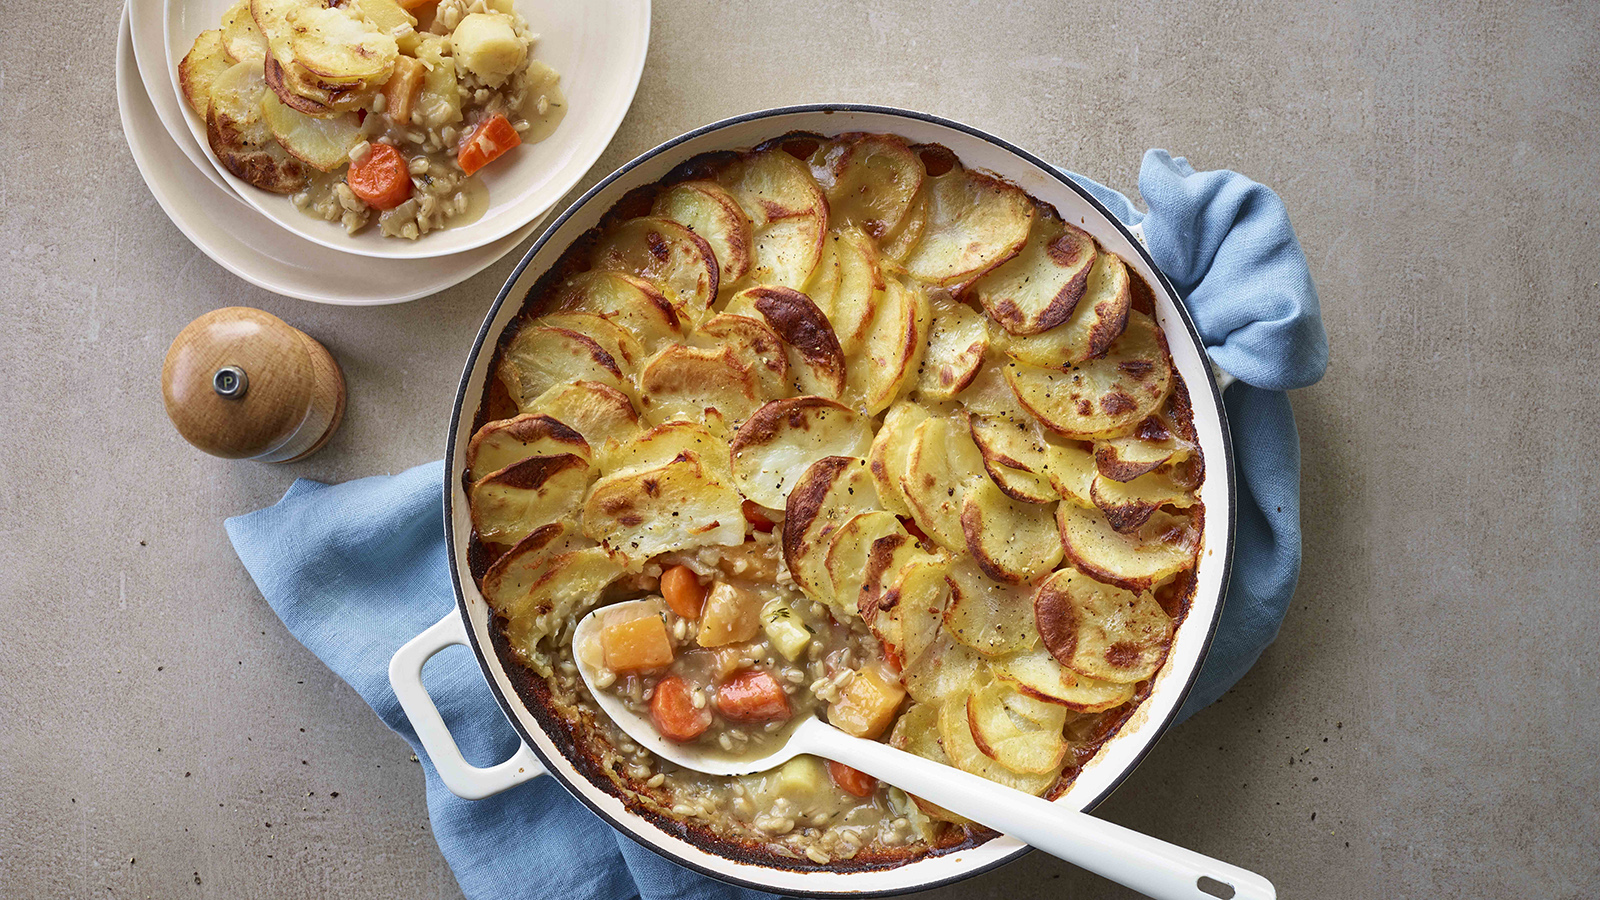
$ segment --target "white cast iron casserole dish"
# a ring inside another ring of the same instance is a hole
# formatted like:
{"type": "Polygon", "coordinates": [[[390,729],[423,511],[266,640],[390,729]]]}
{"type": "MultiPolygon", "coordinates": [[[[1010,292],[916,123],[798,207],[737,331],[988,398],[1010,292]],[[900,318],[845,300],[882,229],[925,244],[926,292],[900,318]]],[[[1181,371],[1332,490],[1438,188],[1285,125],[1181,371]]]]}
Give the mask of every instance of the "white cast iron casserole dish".
{"type": "Polygon", "coordinates": [[[587,779],[561,751],[518,694],[491,642],[492,614],[471,577],[468,559],[471,522],[462,476],[474,418],[483,398],[496,341],[518,312],[528,291],[564,250],[630,190],[653,183],[687,159],[707,151],[742,149],[791,132],[889,132],[915,143],[938,143],[950,149],[969,167],[996,174],[1056,208],[1063,218],[1087,230],[1106,248],[1126,259],[1153,290],[1158,321],[1166,335],[1175,364],[1188,386],[1207,473],[1200,495],[1206,510],[1195,592],[1185,619],[1145,702],[1084,768],[1060,802],[1091,810],[1130,774],[1178,712],[1204,660],[1218,620],[1229,576],[1234,535],[1234,482],[1231,447],[1220,392],[1194,325],[1134,231],[1122,225],[1082,188],[1037,157],[970,126],[926,114],[890,108],[847,104],[821,104],[764,110],[713,123],[669,141],[629,162],[591,189],[556,220],[528,252],[497,297],[469,354],[454,406],[447,445],[444,490],[445,528],[457,609],[394,655],[390,674],[397,693],[446,785],[461,796],[479,799],[546,772],[609,823],[651,850],[706,875],[749,887],[800,896],[878,896],[923,890],[967,878],[1017,858],[1029,848],[1007,837],[894,867],[845,871],[780,869],[710,852],[663,829],[587,779]],[[420,682],[421,665],[436,652],[456,643],[471,645],[488,684],[525,745],[509,760],[487,769],[465,763],[420,682]]]}

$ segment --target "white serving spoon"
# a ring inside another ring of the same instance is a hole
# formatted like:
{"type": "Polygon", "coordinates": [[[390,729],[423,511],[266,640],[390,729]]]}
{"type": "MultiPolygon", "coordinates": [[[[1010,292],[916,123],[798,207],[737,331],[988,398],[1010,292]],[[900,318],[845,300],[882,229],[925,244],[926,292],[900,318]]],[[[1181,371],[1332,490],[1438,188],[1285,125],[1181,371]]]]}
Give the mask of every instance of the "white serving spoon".
{"type": "MultiPolygon", "coordinates": [[[[855,768],[914,795],[1159,900],[1276,900],[1275,887],[1260,875],[951,767],[907,753],[876,741],[854,737],[810,715],[792,725],[785,742],[761,757],[733,759],[696,745],[673,742],[659,735],[649,717],[631,712],[617,696],[595,687],[596,672],[584,661],[585,653],[574,651],[582,677],[602,709],[628,737],[660,757],[682,767],[711,775],[734,776],[770,770],[801,754],[809,754],[855,768]]],[[[590,613],[577,625],[573,647],[580,648],[599,633],[601,616],[648,599],[607,606],[590,613]]]]}

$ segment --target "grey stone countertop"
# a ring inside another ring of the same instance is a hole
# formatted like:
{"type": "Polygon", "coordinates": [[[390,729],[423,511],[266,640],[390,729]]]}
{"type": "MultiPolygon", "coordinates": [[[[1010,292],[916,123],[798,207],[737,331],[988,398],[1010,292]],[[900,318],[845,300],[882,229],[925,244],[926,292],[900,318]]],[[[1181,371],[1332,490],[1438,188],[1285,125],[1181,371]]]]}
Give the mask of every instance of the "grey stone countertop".
{"type": "MultiPolygon", "coordinates": [[[[660,0],[644,79],[629,117],[583,187],[655,143],[719,117],[791,102],[838,99],[915,107],[963,120],[1132,193],[1143,150],[1163,146],[1205,168],[1235,168],[1275,188],[1287,201],[1319,286],[1333,353],[1327,379],[1294,395],[1304,454],[1304,573],[1283,633],[1236,690],[1164,739],[1100,814],[1268,874],[1286,897],[1593,897],[1600,893],[1600,688],[1595,660],[1600,638],[1600,437],[1600,143],[1600,5],[1454,2],[1100,4],[704,3],[660,0]]],[[[231,551],[221,520],[274,502],[296,476],[335,482],[437,459],[461,361],[491,299],[523,251],[439,296],[384,308],[331,308],[275,296],[246,285],[204,256],[167,220],[140,179],[120,131],[112,76],[118,5],[6,0],[0,54],[1,333],[0,446],[0,897],[459,897],[430,833],[417,762],[359,699],[285,632],[231,551]],[[166,345],[192,317],[227,304],[265,308],[324,341],[346,368],[350,414],[330,446],[308,461],[283,468],[210,459],[182,443],[164,417],[157,378],[166,345]]],[[[1127,892],[1037,852],[934,897],[1125,897],[1127,892]]]]}

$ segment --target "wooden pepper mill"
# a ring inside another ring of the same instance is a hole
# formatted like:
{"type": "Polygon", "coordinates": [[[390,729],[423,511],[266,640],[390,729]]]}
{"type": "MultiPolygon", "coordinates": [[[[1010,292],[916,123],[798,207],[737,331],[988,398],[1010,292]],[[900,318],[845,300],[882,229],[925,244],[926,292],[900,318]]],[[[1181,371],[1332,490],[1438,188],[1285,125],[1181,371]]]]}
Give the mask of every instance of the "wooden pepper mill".
{"type": "Polygon", "coordinates": [[[230,307],[207,313],[187,325],[172,342],[164,362],[162,383],[166,412],[184,439],[205,452],[220,457],[278,463],[298,461],[322,448],[339,426],[346,406],[345,380],[336,361],[320,343],[267,312],[243,307],[230,307]]]}

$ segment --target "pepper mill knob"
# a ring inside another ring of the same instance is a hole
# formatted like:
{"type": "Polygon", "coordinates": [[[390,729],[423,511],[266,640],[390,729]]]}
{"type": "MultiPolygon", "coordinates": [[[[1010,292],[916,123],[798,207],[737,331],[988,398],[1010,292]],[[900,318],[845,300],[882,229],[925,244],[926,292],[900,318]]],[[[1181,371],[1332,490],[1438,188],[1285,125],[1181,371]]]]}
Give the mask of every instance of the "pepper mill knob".
{"type": "Polygon", "coordinates": [[[346,400],[345,380],[336,361],[320,343],[267,312],[243,307],[228,307],[202,315],[184,328],[169,347],[163,368],[162,385],[166,411],[182,437],[197,448],[215,456],[277,463],[297,461],[319,450],[329,439],[342,421],[346,400]]]}

